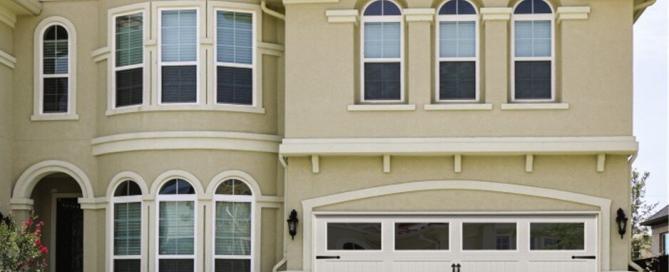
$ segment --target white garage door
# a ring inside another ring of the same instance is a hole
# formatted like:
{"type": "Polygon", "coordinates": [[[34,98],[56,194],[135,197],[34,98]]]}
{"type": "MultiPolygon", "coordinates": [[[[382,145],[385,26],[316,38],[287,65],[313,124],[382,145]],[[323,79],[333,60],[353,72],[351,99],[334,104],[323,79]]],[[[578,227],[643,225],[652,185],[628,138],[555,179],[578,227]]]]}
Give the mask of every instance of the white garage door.
{"type": "Polygon", "coordinates": [[[322,215],[315,219],[315,272],[360,272],[381,271],[404,272],[563,272],[597,272],[597,222],[595,216],[527,216],[523,215],[505,216],[427,216],[395,215],[372,216],[350,215],[322,215]]]}

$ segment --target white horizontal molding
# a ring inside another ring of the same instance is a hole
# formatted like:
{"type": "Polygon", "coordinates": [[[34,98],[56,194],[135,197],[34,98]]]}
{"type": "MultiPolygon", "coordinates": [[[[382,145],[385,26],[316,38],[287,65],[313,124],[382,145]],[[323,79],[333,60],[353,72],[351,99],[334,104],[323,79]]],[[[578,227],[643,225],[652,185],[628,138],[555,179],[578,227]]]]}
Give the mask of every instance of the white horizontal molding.
{"type": "Polygon", "coordinates": [[[264,54],[276,56],[282,56],[284,52],[284,45],[275,43],[263,42],[259,42],[258,45],[258,49],[264,54]]]}
{"type": "Polygon", "coordinates": [[[405,9],[404,8],[403,13],[407,22],[431,22],[434,20],[435,14],[435,9],[429,8],[408,8],[410,9],[405,9]]]}
{"type": "Polygon", "coordinates": [[[483,21],[509,21],[511,17],[512,12],[512,8],[496,7],[492,7],[490,8],[481,8],[480,11],[481,12],[483,21]]]}
{"type": "Polygon", "coordinates": [[[16,58],[10,54],[4,51],[0,50],[0,64],[2,64],[10,68],[10,69],[14,69],[15,67],[16,62],[16,58]]]}
{"type": "Polygon", "coordinates": [[[493,109],[493,104],[478,104],[471,103],[473,104],[428,104],[424,105],[424,110],[429,111],[489,111],[493,109]]]}
{"type": "Polygon", "coordinates": [[[349,105],[347,108],[348,111],[416,111],[416,105],[412,104],[360,104],[358,105],[349,105]]]}
{"type": "Polygon", "coordinates": [[[442,138],[333,138],[311,139],[284,139],[280,147],[280,154],[287,157],[294,156],[328,155],[333,156],[368,156],[391,155],[416,155],[420,156],[457,155],[523,155],[527,154],[540,155],[618,154],[629,155],[636,153],[638,149],[638,144],[633,136],[622,136],[618,137],[464,137],[442,138]]]}
{"type": "Polygon", "coordinates": [[[115,115],[132,113],[143,112],[168,111],[191,111],[198,112],[202,111],[204,112],[209,111],[234,112],[249,113],[264,114],[266,113],[265,108],[246,105],[218,104],[214,105],[149,105],[133,106],[110,109],[106,111],[106,116],[111,116],[115,115]]]}
{"type": "Polygon", "coordinates": [[[358,10],[354,9],[349,9],[345,10],[341,9],[336,9],[334,10],[326,10],[326,16],[329,23],[352,23],[357,25],[359,17],[358,16],[358,10]]]}
{"type": "Polygon", "coordinates": [[[108,59],[110,55],[110,48],[108,47],[103,47],[92,51],[91,56],[96,63],[99,62],[104,61],[108,59]]]}
{"type": "Polygon", "coordinates": [[[270,153],[277,153],[281,139],[279,136],[273,135],[236,132],[206,131],[162,131],[160,132],[145,132],[121,134],[99,137],[92,140],[92,154],[96,156],[124,152],[154,150],[231,150],[270,153]]]}
{"type": "Polygon", "coordinates": [[[324,4],[335,3],[339,3],[339,0],[283,0],[283,4],[285,5],[300,4],[324,4]]]}
{"type": "Polygon", "coordinates": [[[76,114],[56,113],[52,113],[50,114],[35,114],[31,116],[31,121],[75,121],[79,120],[79,116],[76,114]]]}
{"type": "Polygon", "coordinates": [[[99,209],[105,209],[107,206],[107,198],[105,197],[100,197],[96,198],[79,198],[78,201],[79,205],[80,203],[80,208],[85,210],[86,209],[96,210],[99,209]]]}
{"type": "Polygon", "coordinates": [[[570,108],[570,105],[567,103],[511,103],[507,104],[502,104],[501,107],[502,110],[566,110],[570,108]]]}
{"type": "Polygon", "coordinates": [[[565,6],[563,7],[558,7],[557,12],[557,18],[558,22],[565,20],[587,20],[592,9],[588,6],[565,6]]]}

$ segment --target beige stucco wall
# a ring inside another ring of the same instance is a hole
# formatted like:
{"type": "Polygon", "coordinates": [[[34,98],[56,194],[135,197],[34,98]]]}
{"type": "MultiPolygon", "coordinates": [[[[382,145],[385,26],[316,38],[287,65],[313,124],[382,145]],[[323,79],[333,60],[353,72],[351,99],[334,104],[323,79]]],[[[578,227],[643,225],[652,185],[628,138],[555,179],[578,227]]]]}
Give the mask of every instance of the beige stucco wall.
{"type": "MultiPolygon", "coordinates": [[[[11,162],[13,133],[12,128],[12,115],[13,75],[13,69],[0,63],[0,212],[6,214],[9,208],[7,199],[11,196],[12,172],[11,162]]],[[[0,50],[8,54],[14,54],[13,45],[14,34],[13,30],[5,24],[0,23],[0,50]]]]}

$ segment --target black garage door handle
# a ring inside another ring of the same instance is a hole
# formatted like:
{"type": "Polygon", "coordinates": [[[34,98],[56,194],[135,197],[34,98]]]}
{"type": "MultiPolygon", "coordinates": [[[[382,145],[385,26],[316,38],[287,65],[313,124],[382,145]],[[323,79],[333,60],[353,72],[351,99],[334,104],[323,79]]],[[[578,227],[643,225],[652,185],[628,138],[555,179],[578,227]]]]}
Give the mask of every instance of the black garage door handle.
{"type": "Polygon", "coordinates": [[[338,256],[316,256],[316,259],[339,259],[342,257],[338,256]]]}
{"type": "Polygon", "coordinates": [[[572,259],[596,259],[596,256],[572,256],[572,259]]]}

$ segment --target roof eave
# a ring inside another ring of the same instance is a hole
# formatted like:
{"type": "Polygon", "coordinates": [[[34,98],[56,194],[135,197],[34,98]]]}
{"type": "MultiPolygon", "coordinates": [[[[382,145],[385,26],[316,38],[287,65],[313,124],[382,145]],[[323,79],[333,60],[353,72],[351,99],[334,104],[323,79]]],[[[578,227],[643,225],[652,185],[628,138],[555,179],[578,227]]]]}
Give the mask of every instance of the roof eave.
{"type": "Polygon", "coordinates": [[[634,22],[636,22],[644,12],[647,8],[655,4],[657,0],[644,0],[634,5],[634,15],[633,13],[634,22]]]}

